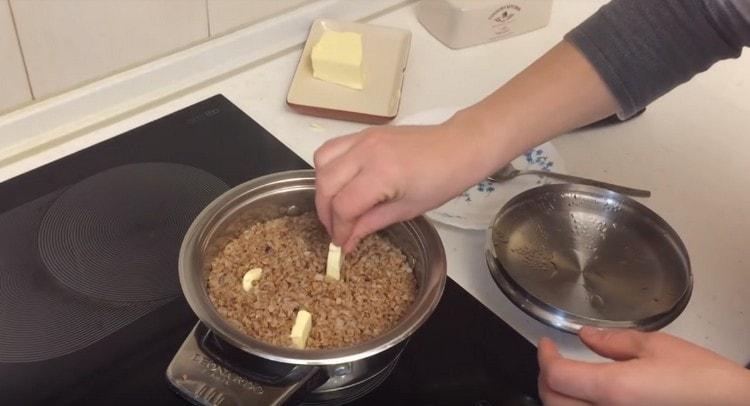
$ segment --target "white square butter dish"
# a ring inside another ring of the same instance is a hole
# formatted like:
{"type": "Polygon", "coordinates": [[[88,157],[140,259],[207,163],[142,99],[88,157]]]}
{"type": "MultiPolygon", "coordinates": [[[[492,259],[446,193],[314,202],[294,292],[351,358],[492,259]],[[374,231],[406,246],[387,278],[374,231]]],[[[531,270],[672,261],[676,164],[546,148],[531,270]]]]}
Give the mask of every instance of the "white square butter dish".
{"type": "Polygon", "coordinates": [[[375,124],[388,122],[397,115],[400,103],[402,86],[411,43],[411,33],[406,30],[360,23],[320,19],[313,23],[290,87],[287,98],[287,105],[304,114],[351,121],[355,121],[375,124]],[[362,39],[362,66],[364,81],[363,89],[359,90],[314,78],[312,69],[311,50],[326,30],[361,33],[362,39]]]}

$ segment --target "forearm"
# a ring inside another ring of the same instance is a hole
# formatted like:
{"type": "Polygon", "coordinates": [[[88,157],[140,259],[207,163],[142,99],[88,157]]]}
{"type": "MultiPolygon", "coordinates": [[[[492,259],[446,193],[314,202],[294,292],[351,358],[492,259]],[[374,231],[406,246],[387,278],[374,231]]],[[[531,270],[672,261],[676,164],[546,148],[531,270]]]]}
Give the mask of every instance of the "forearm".
{"type": "Polygon", "coordinates": [[[566,35],[566,39],[577,47],[595,67],[618,101],[619,107],[618,113],[623,119],[630,116],[675,87],[689,80],[695,75],[704,71],[719,60],[739,56],[744,45],[750,45],[750,1],[740,0],[613,0],[566,35]]]}
{"type": "Polygon", "coordinates": [[[461,132],[471,133],[481,138],[485,147],[479,151],[477,158],[482,171],[486,172],[494,170],[528,150],[560,134],[611,115],[617,111],[617,102],[594,68],[580,52],[570,43],[563,41],[554,47],[531,65],[482,101],[458,113],[448,124],[461,132]]]}
{"type": "Polygon", "coordinates": [[[461,112],[449,123],[454,130],[473,135],[468,141],[487,148],[473,148],[478,160],[475,170],[488,173],[534,146],[565,132],[616,113],[625,119],[649,103],[721,59],[739,56],[743,45],[750,44],[750,4],[739,0],[614,0],[568,34],[566,39],[525,70],[480,103],[461,112]]]}

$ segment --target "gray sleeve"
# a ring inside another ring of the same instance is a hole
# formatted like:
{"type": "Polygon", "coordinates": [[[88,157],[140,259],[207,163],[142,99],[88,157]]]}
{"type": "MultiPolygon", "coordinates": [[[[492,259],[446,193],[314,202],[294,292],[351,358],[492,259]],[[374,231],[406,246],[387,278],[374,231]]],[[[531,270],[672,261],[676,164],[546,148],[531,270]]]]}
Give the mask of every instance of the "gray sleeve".
{"type": "Polygon", "coordinates": [[[629,117],[676,86],[689,80],[696,74],[704,71],[721,59],[740,57],[743,46],[750,45],[750,0],[613,0],[566,35],[566,39],[577,47],[593,65],[612,92],[620,105],[619,117],[625,118],[629,117]]]}

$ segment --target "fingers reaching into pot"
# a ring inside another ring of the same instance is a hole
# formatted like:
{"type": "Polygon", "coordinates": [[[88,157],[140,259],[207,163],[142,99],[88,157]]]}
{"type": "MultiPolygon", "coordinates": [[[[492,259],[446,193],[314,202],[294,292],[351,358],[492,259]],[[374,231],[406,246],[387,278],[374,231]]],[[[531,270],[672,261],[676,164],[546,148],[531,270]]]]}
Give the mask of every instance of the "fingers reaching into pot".
{"type": "Polygon", "coordinates": [[[345,252],[350,252],[364,236],[397,222],[413,218],[445,202],[483,178],[486,167],[476,158],[484,148],[461,126],[450,120],[444,124],[432,126],[373,127],[358,133],[333,139],[322,145],[315,153],[316,179],[316,207],[321,221],[331,236],[334,244],[342,246],[345,252]]]}

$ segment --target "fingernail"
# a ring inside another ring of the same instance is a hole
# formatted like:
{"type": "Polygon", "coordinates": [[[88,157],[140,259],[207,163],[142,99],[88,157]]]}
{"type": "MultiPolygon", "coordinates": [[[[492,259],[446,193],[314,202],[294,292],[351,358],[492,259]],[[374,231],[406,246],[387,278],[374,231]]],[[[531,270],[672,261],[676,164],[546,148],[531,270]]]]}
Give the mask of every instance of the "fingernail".
{"type": "Polygon", "coordinates": [[[550,338],[546,337],[542,337],[539,341],[538,343],[538,347],[540,347],[544,345],[554,347],[556,348],[554,341],[550,338]]]}

